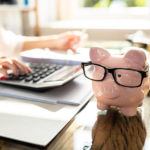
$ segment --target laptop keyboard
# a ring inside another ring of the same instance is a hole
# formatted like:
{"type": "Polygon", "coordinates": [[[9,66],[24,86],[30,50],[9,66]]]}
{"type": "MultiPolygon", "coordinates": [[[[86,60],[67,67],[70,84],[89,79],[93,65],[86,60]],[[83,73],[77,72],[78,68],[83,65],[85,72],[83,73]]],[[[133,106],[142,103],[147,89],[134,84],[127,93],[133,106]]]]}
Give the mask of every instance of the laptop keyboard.
{"type": "Polygon", "coordinates": [[[33,63],[29,65],[32,70],[32,72],[28,74],[24,75],[21,75],[17,76],[17,77],[12,74],[9,74],[8,80],[16,80],[20,81],[29,82],[35,83],[40,81],[40,80],[45,78],[53,73],[57,71],[63,67],[62,65],[50,64],[52,65],[48,64],[37,64],[33,63]]]}

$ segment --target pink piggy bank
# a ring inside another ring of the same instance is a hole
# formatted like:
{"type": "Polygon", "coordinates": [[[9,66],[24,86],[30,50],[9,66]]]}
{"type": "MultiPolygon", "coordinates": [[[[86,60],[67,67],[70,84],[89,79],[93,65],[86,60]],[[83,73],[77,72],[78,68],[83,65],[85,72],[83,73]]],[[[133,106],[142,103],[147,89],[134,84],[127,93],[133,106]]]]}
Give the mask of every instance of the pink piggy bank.
{"type": "Polygon", "coordinates": [[[148,83],[148,68],[149,68],[146,62],[147,60],[145,52],[142,49],[138,48],[132,48],[128,49],[124,55],[111,55],[107,50],[100,48],[91,48],[90,52],[90,56],[91,62],[85,63],[82,64],[83,69],[86,77],[92,80],[92,83],[94,94],[97,100],[97,107],[102,110],[105,110],[113,106],[118,108],[120,112],[124,114],[126,116],[132,116],[136,115],[137,109],[137,107],[141,105],[142,103],[143,98],[144,100],[145,91],[148,91],[149,86],[148,83]]]}

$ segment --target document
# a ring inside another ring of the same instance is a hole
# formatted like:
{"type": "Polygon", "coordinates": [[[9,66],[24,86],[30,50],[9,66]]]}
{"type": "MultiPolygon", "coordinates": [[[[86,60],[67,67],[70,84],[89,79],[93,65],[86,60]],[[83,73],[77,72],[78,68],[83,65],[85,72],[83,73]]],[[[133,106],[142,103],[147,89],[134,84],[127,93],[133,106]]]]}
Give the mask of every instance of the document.
{"type": "Polygon", "coordinates": [[[27,89],[14,87],[15,86],[0,85],[0,96],[3,96],[16,98],[28,100],[41,102],[48,103],[57,104],[57,103],[73,105],[78,105],[82,103],[86,98],[87,97],[92,96],[91,83],[91,81],[87,79],[82,75],[81,75],[75,79],[64,85],[59,87],[53,88],[43,91],[35,91],[27,89]]]}
{"type": "Polygon", "coordinates": [[[70,53],[60,53],[52,51],[48,49],[35,49],[23,52],[20,55],[22,60],[26,62],[37,63],[48,63],[52,64],[50,63],[65,65],[80,65],[82,61],[83,62],[86,62],[90,60],[89,55],[89,48],[80,48],[76,54],[70,53]]]}

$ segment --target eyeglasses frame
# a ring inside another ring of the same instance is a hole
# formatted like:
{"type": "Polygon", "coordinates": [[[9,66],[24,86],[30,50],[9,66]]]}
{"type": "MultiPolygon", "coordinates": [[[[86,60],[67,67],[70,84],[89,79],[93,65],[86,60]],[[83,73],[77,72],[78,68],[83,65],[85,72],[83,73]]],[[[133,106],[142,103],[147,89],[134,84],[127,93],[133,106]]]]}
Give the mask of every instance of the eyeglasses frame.
{"type": "Polygon", "coordinates": [[[89,79],[93,81],[102,81],[106,78],[107,74],[107,73],[111,73],[115,82],[119,85],[125,87],[133,88],[140,87],[142,84],[144,78],[148,76],[148,69],[147,71],[143,71],[135,69],[127,68],[108,68],[102,65],[94,63],[90,61],[88,62],[83,62],[81,63],[81,67],[83,70],[84,76],[89,79]],[[129,86],[123,85],[119,83],[118,82],[116,79],[115,70],[118,70],[116,69],[130,70],[138,72],[141,74],[141,81],[139,85],[135,86],[129,86]],[[86,75],[85,66],[89,66],[87,65],[94,65],[99,66],[103,68],[104,68],[105,71],[104,76],[101,80],[92,79],[90,78],[86,75]]]}

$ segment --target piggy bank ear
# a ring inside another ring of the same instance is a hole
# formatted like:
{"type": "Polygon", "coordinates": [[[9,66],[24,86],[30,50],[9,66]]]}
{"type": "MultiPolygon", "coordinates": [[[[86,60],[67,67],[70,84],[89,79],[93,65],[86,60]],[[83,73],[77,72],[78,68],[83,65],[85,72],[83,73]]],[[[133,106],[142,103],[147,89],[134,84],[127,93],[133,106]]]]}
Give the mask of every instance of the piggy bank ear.
{"type": "Polygon", "coordinates": [[[131,49],[125,54],[124,58],[126,58],[133,61],[134,62],[139,65],[143,67],[145,67],[146,59],[146,55],[144,51],[145,50],[137,49],[139,48],[135,49],[131,49]]]}
{"type": "Polygon", "coordinates": [[[91,61],[97,63],[95,62],[100,62],[104,59],[110,56],[110,53],[106,50],[102,48],[91,48],[90,51],[90,57],[91,61]]]}

